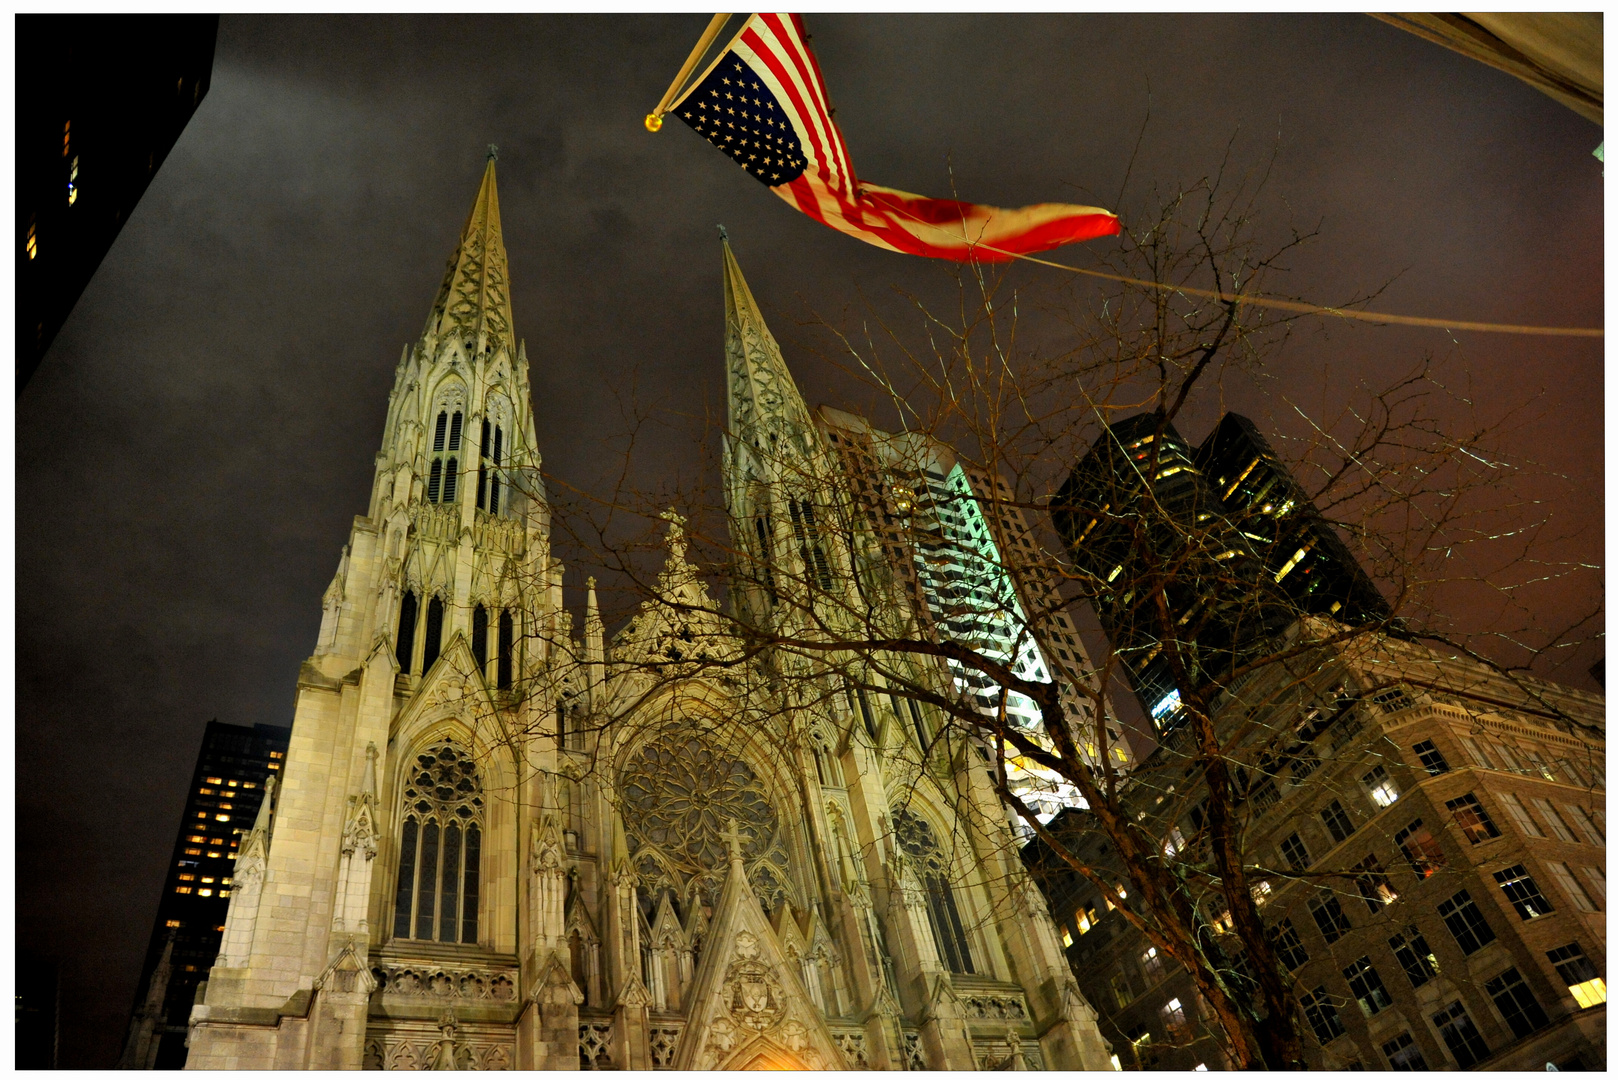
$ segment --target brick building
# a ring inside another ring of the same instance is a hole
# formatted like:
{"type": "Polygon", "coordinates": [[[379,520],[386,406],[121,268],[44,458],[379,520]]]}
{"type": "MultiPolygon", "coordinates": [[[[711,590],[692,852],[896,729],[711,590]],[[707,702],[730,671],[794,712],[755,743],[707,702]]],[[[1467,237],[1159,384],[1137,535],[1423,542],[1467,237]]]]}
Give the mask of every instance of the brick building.
{"type": "MultiPolygon", "coordinates": [[[[1232,758],[1248,763],[1241,820],[1246,863],[1283,963],[1290,971],[1308,1030],[1310,1065],[1335,1069],[1601,1068],[1605,1066],[1604,700],[1595,695],[1520,676],[1511,680],[1469,660],[1379,635],[1369,635],[1261,668],[1220,699],[1216,722],[1235,742],[1232,758]]],[[[1101,1029],[1125,1068],[1228,1068],[1220,1032],[1179,965],[1159,955],[1086,881],[1056,865],[1049,849],[1033,843],[1023,853],[1049,897],[1075,972],[1084,972],[1101,1029]]],[[[1174,765],[1183,730],[1172,733],[1135,775],[1131,809],[1161,824],[1167,850],[1196,861],[1200,821],[1196,784],[1174,765]]],[[[1083,836],[1083,813],[1071,810],[1054,824],[1096,865],[1107,865],[1097,838],[1083,836]]],[[[1197,898],[1210,935],[1229,934],[1229,920],[1217,891],[1197,898]]],[[[1289,633],[1319,635],[1336,624],[1305,619],[1289,633]]]]}

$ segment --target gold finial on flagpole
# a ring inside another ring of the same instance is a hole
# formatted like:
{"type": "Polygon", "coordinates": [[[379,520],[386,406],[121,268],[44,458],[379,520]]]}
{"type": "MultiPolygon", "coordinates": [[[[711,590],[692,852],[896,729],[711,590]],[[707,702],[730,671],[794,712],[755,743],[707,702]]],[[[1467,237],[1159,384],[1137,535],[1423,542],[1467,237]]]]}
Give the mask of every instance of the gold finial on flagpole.
{"type": "Polygon", "coordinates": [[[689,76],[720,31],[730,13],[715,14],[695,47],[655,109],[647,115],[644,123],[647,130],[654,133],[662,128],[662,117],[669,109],[689,76]]]}

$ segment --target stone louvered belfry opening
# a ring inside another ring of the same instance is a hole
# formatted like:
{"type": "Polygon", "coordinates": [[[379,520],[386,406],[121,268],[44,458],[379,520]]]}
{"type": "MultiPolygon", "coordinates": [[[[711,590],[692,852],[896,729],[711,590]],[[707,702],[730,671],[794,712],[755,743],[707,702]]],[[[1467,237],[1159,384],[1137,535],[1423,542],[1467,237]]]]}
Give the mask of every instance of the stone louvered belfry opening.
{"type": "Polygon", "coordinates": [[[418,754],[406,784],[400,838],[400,865],[396,896],[393,937],[470,944],[478,941],[478,912],[484,803],[480,780],[471,753],[447,739],[418,754]]]}

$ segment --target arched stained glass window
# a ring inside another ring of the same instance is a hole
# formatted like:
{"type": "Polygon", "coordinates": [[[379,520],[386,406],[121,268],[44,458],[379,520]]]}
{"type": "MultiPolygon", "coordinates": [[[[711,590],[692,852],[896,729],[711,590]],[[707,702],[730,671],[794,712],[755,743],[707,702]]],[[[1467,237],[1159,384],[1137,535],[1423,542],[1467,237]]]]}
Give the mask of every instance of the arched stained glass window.
{"type": "Polygon", "coordinates": [[[911,860],[926,895],[929,921],[940,954],[951,971],[966,974],[974,973],[966,934],[949,880],[949,866],[931,827],[927,822],[906,808],[900,806],[892,811],[896,839],[905,855],[911,860]]]}
{"type": "Polygon", "coordinates": [[[481,841],[485,806],[478,774],[470,753],[446,740],[419,754],[406,786],[400,840],[400,862],[395,904],[394,937],[475,944],[477,940],[481,841]]]}

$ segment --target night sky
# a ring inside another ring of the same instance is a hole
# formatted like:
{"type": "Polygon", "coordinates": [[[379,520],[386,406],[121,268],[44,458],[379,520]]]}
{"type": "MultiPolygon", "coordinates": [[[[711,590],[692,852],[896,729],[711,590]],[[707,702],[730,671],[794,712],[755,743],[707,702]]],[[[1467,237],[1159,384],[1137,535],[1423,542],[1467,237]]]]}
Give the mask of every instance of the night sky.
{"type": "MultiPolygon", "coordinates": [[[[527,341],[540,446],[551,473],[590,490],[612,472],[623,391],[667,410],[635,472],[643,486],[698,460],[689,436],[704,409],[723,408],[720,221],[809,401],[861,406],[832,366],[814,354],[815,318],[858,322],[870,301],[893,311],[892,286],[944,297],[954,282],[948,267],[873,249],[799,215],[680,123],[651,136],[641,124],[706,23],[696,15],[661,18],[307,19],[224,17],[211,90],[17,405],[17,935],[63,963],[63,1064],[106,1067],[116,1060],[191,769],[206,721],[289,723],[298,664],[314,649],[321,599],[355,514],[364,512],[396,359],[419,334],[492,142],[500,145],[499,184],[517,330],[527,341]]],[[[1323,238],[1293,259],[1286,291],[1333,303],[1390,281],[1380,311],[1512,323],[1601,326],[1603,293],[1600,130],[1514,79],[1361,15],[1309,17],[806,17],[856,168],[872,182],[930,195],[961,197],[1005,206],[1056,200],[1129,207],[1146,185],[1190,183],[1214,169],[1234,136],[1233,160],[1253,169],[1277,152],[1263,211],[1272,225],[1322,226],[1323,238]],[[1129,189],[1119,195],[1137,138],[1142,138],[1129,189]]],[[[1318,324],[1300,329],[1274,369],[1272,395],[1391,372],[1428,350],[1448,356],[1480,407],[1501,407],[1544,394],[1515,447],[1564,477],[1541,492],[1562,528],[1583,530],[1563,553],[1602,561],[1602,342],[1318,324]]],[[[1537,615],[1552,624],[1589,599],[1544,589],[1537,615]]],[[[1583,687],[1599,645],[1568,661],[1556,677],[1583,687]]],[[[1213,413],[1181,426],[1200,440],[1213,413]]],[[[1015,270],[1034,285],[1055,271],[1015,270]]],[[[1082,248],[1057,257],[1087,266],[1082,248]]]]}

